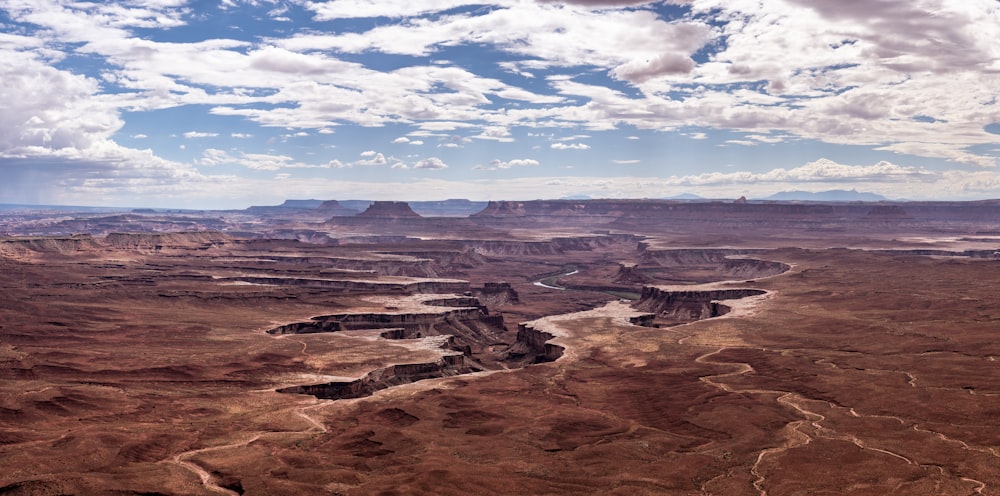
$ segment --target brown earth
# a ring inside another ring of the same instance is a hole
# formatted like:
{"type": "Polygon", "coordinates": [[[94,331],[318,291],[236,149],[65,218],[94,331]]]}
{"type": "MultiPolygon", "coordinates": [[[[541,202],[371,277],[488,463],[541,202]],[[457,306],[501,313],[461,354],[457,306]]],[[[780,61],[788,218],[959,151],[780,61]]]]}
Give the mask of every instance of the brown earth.
{"type": "MultiPolygon", "coordinates": [[[[1000,262],[993,258],[998,240],[980,230],[936,236],[926,225],[912,233],[862,230],[821,237],[766,222],[764,233],[703,229],[678,234],[661,227],[609,231],[510,223],[504,236],[487,235],[497,226],[483,225],[464,233],[444,229],[448,218],[395,223],[392,237],[360,222],[317,229],[330,242],[316,243],[270,238],[286,221],[254,234],[195,233],[20,237],[0,242],[0,494],[673,494],[677,495],[906,494],[1000,494],[999,343],[1000,262]],[[354,382],[351,399],[318,399],[314,394],[354,382]]],[[[872,219],[917,222],[926,209],[903,205],[906,217],[894,209],[873,210],[872,219]]],[[[493,210],[543,217],[535,206],[494,204],[493,210]]]]}

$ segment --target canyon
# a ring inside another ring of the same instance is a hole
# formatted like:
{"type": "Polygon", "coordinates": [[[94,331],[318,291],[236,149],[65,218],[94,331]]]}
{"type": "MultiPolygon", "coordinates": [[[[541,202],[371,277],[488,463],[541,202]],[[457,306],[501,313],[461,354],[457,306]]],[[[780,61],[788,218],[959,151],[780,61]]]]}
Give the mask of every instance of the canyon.
{"type": "Polygon", "coordinates": [[[1000,494],[999,380],[1000,202],[768,202],[644,200],[444,201],[415,208],[404,202],[308,201],[234,211],[12,212],[0,220],[0,467],[0,494],[200,495],[215,494],[511,494],[748,495],[821,494],[1000,494]]]}

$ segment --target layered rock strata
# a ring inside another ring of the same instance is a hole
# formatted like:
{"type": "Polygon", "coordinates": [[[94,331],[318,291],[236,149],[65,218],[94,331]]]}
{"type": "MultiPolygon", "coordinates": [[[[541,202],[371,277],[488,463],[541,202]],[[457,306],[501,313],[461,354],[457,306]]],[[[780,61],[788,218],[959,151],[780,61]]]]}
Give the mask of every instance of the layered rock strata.
{"type": "Polygon", "coordinates": [[[644,287],[639,300],[633,304],[634,308],[643,311],[650,312],[655,315],[655,319],[642,319],[645,324],[654,326],[663,325],[673,325],[716,317],[724,315],[730,311],[730,307],[726,305],[721,301],[739,299],[765,294],[764,290],[743,288],[723,289],[663,289],[656,287],[644,287]]]}

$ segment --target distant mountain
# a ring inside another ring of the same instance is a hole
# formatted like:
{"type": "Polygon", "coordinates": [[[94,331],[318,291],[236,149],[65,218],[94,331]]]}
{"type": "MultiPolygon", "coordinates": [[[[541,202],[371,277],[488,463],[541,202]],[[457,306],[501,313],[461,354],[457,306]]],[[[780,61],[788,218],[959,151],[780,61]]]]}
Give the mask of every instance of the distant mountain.
{"type": "Polygon", "coordinates": [[[866,192],[859,192],[853,189],[851,190],[831,190],[819,192],[795,191],[780,192],[764,198],[764,200],[779,201],[818,201],[841,202],[863,201],[867,202],[882,201],[888,201],[886,197],[877,194],[866,192]]]}
{"type": "Polygon", "coordinates": [[[587,195],[570,195],[568,196],[562,197],[561,200],[590,200],[593,198],[587,195]]]}
{"type": "Polygon", "coordinates": [[[666,197],[663,199],[672,200],[704,200],[705,198],[695,194],[689,193],[682,193],[674,196],[666,197]]]}

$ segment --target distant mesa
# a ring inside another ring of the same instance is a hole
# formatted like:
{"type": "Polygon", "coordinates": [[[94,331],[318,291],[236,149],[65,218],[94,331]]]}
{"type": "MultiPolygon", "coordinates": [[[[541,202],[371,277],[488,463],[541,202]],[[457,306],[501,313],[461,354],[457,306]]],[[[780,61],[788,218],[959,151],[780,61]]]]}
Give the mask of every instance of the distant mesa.
{"type": "Polygon", "coordinates": [[[736,204],[746,204],[747,202],[747,198],[744,196],[742,196],[733,202],[736,204]]]}
{"type": "Polygon", "coordinates": [[[404,219],[423,218],[412,209],[407,202],[387,201],[375,201],[363,212],[357,215],[357,217],[378,219],[404,219]]]}
{"type": "Polygon", "coordinates": [[[315,208],[317,211],[325,215],[336,216],[346,216],[357,215],[359,211],[352,208],[345,207],[335,200],[328,200],[323,202],[315,208]]]}
{"type": "Polygon", "coordinates": [[[853,189],[851,190],[830,190],[819,192],[797,191],[792,191],[780,192],[764,198],[764,200],[775,201],[806,201],[829,202],[867,202],[888,201],[886,197],[877,194],[866,192],[860,192],[853,189]]]}

